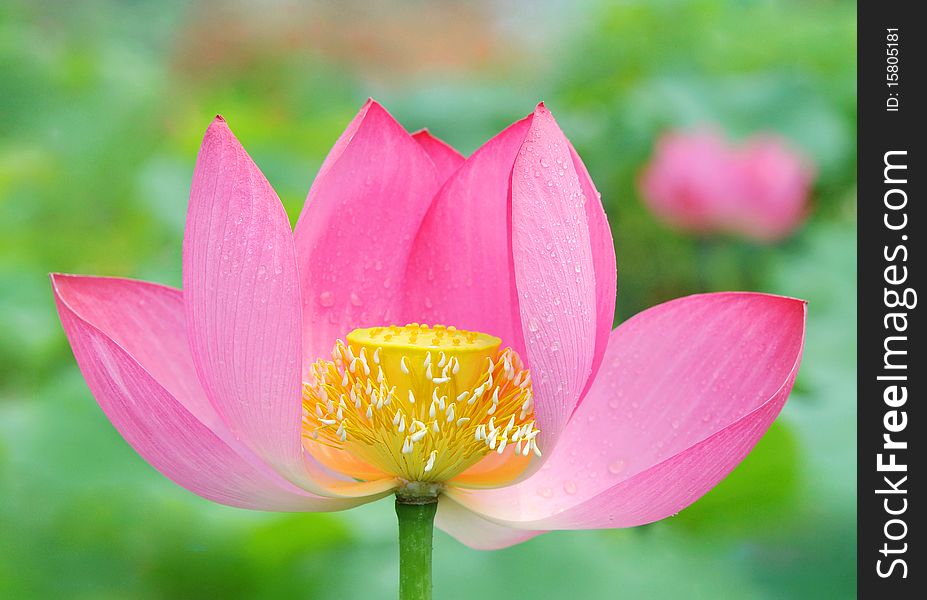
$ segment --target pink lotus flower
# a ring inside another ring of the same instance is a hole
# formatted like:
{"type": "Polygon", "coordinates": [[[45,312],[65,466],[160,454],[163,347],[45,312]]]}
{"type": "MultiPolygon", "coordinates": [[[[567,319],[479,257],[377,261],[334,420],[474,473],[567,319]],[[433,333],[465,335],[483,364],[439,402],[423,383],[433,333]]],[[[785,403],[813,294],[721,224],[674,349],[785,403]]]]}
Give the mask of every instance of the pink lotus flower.
{"type": "Polygon", "coordinates": [[[641,193],[650,209],[659,217],[674,227],[701,234],[732,233],[761,241],[774,241],[789,235],[802,221],[806,215],[813,173],[805,160],[788,147],[783,140],[768,134],[756,136],[739,147],[732,146],[716,133],[709,131],[669,133],[658,142],[655,155],[643,174],[640,183],[641,193]]]}
{"type": "Polygon", "coordinates": [[[294,232],[273,189],[219,116],[209,127],[199,153],[192,185],[183,252],[183,290],[133,280],[53,274],[59,316],[89,387],[109,419],[134,449],[165,476],[202,497],[231,506],[274,511],[330,511],[346,509],[396,492],[400,498],[439,497],[437,524],[473,548],[503,548],[548,530],[636,526],[675,514],[712,488],[742,460],[780,412],[795,379],[803,343],[805,304],[800,300],[745,292],[690,296],[653,307],[611,330],[616,292],[615,256],[610,231],[598,194],[582,162],[544,105],[498,134],[467,159],[425,131],[411,136],[379,105],[370,100],[348,127],[320,168],[294,232]]]}

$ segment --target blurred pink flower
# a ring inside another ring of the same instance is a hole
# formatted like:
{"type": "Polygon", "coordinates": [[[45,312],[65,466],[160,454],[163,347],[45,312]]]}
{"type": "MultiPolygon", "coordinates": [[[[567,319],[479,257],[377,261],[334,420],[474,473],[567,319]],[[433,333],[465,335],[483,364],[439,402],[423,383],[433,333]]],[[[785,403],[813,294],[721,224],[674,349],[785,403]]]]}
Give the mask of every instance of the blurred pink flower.
{"type": "Polygon", "coordinates": [[[655,154],[640,180],[641,193],[647,204],[656,215],[673,226],[699,234],[732,233],[762,241],[774,241],[789,235],[806,216],[813,177],[813,171],[805,160],[780,139],[766,134],[755,136],[739,147],[732,146],[715,132],[703,131],[669,133],[658,141],[655,154]]]}
{"type": "Polygon", "coordinates": [[[51,276],[60,317],[87,384],[112,423],[139,454],[177,484],[218,503],[260,510],[329,511],[345,509],[391,494],[440,494],[437,525],[477,549],[505,547],[552,529],[628,527],[662,519],[689,505],[719,482],[742,460],[780,412],[795,379],[804,340],[805,302],[749,292],[685,297],[644,311],[612,331],[616,280],[614,246],[600,199],[581,160],[544,105],[500,133],[467,159],[425,131],[410,135],[379,105],[370,100],[347,128],[320,169],[294,232],[271,186],[220,117],[207,130],[194,172],[184,243],[182,290],[134,280],[68,275],[51,276]]]}

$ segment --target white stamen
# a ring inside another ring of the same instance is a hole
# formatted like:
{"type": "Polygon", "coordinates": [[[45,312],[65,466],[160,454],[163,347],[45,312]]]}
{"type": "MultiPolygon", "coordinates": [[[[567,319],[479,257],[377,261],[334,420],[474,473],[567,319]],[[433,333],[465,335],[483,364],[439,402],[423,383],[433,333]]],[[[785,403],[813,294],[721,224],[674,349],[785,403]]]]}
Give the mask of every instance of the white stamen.
{"type": "Polygon", "coordinates": [[[429,472],[433,469],[435,462],[437,451],[433,450],[430,455],[424,467],[424,472],[429,472]]]}

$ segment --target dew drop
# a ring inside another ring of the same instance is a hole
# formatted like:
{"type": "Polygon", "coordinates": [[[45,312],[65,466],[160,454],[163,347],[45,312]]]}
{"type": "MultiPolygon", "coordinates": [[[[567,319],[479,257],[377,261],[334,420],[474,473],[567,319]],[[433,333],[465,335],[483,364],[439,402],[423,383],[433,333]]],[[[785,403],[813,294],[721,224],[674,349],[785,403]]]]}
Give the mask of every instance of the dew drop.
{"type": "Polygon", "coordinates": [[[528,325],[528,328],[530,332],[537,332],[539,329],[539,325],[538,321],[534,318],[530,318],[528,325]]]}
{"type": "Polygon", "coordinates": [[[549,166],[549,161],[545,158],[541,158],[540,161],[541,166],[544,168],[548,168],[549,166]]]}
{"type": "Polygon", "coordinates": [[[608,469],[609,473],[616,475],[620,474],[624,470],[625,466],[624,460],[618,459],[609,464],[608,469]]]}
{"type": "Polygon", "coordinates": [[[537,489],[537,494],[543,498],[551,498],[553,495],[553,491],[550,487],[542,486],[537,489]]]}
{"type": "Polygon", "coordinates": [[[361,299],[356,293],[352,292],[350,295],[350,302],[353,306],[357,307],[362,306],[363,303],[361,299]]]}
{"type": "Polygon", "coordinates": [[[577,484],[573,481],[569,480],[563,483],[563,488],[564,492],[571,495],[576,493],[577,489],[577,484]]]}
{"type": "Polygon", "coordinates": [[[319,301],[322,306],[328,308],[334,305],[334,299],[332,293],[328,291],[323,291],[319,296],[319,301]]]}

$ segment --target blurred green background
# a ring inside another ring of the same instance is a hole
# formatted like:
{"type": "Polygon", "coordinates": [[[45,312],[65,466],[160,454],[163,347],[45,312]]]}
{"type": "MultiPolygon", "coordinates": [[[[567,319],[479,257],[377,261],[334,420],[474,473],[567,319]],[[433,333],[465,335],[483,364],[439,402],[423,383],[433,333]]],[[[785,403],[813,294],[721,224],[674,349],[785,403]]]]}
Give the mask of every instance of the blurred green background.
{"type": "Polygon", "coordinates": [[[395,518],[389,501],[338,514],[264,514],[213,505],[175,486],[144,463],[109,425],[84,385],[55,316],[48,271],[130,276],[179,285],[183,221],[196,149],[210,118],[221,111],[296,218],[314,174],[331,145],[368,95],[377,98],[410,130],[425,126],[466,153],[544,99],[575,144],[601,190],[614,231],[619,267],[618,320],[664,300],[696,291],[751,288],[810,300],[807,346],[798,384],[780,419],[742,466],[706,497],[674,518],[632,530],[551,533],[502,552],[473,552],[441,532],[435,541],[438,598],[838,598],[855,596],[855,3],[693,0],[622,2],[547,0],[452,2],[313,2],[215,3],[4,0],[0,16],[0,598],[391,598],[397,586],[395,518]],[[736,137],[762,130],[777,131],[803,150],[818,167],[811,217],[794,236],[779,245],[763,246],[726,238],[700,242],[659,225],[643,208],[634,183],[659,134],[669,128],[712,122],[736,137]]]}

